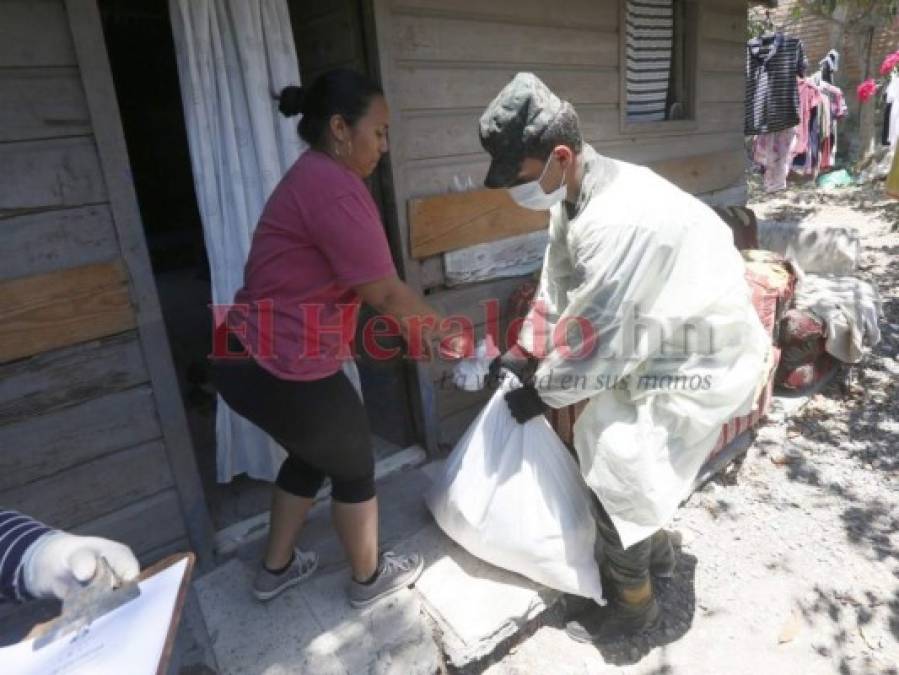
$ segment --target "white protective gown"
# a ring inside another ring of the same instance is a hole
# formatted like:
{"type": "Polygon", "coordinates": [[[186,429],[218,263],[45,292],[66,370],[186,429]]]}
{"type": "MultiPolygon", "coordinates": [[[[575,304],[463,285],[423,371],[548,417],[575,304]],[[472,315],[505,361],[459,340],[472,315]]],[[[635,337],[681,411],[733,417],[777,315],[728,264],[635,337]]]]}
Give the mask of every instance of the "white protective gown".
{"type": "Polygon", "coordinates": [[[733,247],[731,232],[709,207],[648,169],[606,158],[585,145],[583,187],[572,219],[564,203],[552,208],[548,243],[539,290],[519,336],[519,344],[542,359],[535,378],[538,392],[547,405],[557,408],[590,399],[574,427],[574,442],[584,480],[596,494],[615,525],[626,548],[666,525],[689,490],[727,419],[751,411],[763,382],[770,341],[752,305],[741,254],[733,247]],[[575,319],[586,320],[595,332],[593,345],[585,341],[575,319]]]}

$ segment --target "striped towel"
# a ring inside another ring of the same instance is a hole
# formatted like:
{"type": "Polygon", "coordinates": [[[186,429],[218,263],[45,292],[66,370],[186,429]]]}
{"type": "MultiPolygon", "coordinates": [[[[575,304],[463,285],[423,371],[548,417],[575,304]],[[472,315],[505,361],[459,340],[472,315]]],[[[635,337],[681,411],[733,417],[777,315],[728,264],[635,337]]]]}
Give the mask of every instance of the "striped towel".
{"type": "Polygon", "coordinates": [[[626,47],[627,69],[626,80],[627,102],[627,118],[631,121],[654,121],[665,120],[672,56],[674,27],[673,0],[626,0],[626,47]]]}

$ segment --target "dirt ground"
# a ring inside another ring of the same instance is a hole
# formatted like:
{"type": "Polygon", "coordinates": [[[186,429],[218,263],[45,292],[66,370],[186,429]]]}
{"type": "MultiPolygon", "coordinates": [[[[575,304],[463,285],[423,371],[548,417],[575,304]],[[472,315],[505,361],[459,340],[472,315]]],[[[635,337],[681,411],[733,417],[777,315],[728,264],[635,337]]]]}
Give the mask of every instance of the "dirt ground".
{"type": "Polygon", "coordinates": [[[753,192],[750,204],[760,217],[784,221],[809,220],[855,226],[864,238],[859,275],[877,284],[883,303],[882,340],[857,371],[857,382],[847,390],[835,381],[785,424],[765,424],[739,470],[708,484],[685,503],[672,526],[682,537],[676,578],[656,586],[667,622],[653,634],[606,649],[576,644],[565,637],[561,616],[556,615],[484,672],[494,675],[550,673],[734,674],[829,673],[861,675],[899,672],[899,401],[896,394],[899,371],[899,203],[884,198],[882,184],[824,192],[813,187],[795,187],[772,198],[753,192]]]}

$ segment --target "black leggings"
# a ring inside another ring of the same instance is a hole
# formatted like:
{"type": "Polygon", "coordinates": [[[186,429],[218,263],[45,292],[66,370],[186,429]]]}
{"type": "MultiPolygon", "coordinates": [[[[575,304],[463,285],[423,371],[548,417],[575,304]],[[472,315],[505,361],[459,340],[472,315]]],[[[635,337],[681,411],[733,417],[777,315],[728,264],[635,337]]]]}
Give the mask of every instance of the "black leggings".
{"type": "Polygon", "coordinates": [[[322,379],[311,381],[292,381],[279,378],[265,370],[252,358],[212,361],[212,378],[219,393],[234,411],[262,429],[290,453],[281,467],[275,484],[295,496],[313,498],[320,489],[326,476],[331,479],[331,495],[335,501],[350,503],[364,502],[375,496],[373,452],[367,415],[356,389],[342,371],[322,379]]]}

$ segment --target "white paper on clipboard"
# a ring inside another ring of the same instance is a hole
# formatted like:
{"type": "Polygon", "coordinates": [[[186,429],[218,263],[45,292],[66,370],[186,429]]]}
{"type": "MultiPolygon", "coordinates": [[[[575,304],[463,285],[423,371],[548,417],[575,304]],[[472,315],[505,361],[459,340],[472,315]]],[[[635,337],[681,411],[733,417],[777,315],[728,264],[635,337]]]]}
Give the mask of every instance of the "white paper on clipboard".
{"type": "Polygon", "coordinates": [[[90,626],[77,633],[67,635],[35,651],[32,638],[0,650],[0,673],[25,675],[154,675],[157,671],[165,644],[179,592],[189,559],[184,558],[139,583],[141,596],[96,619],[90,626]]]}

